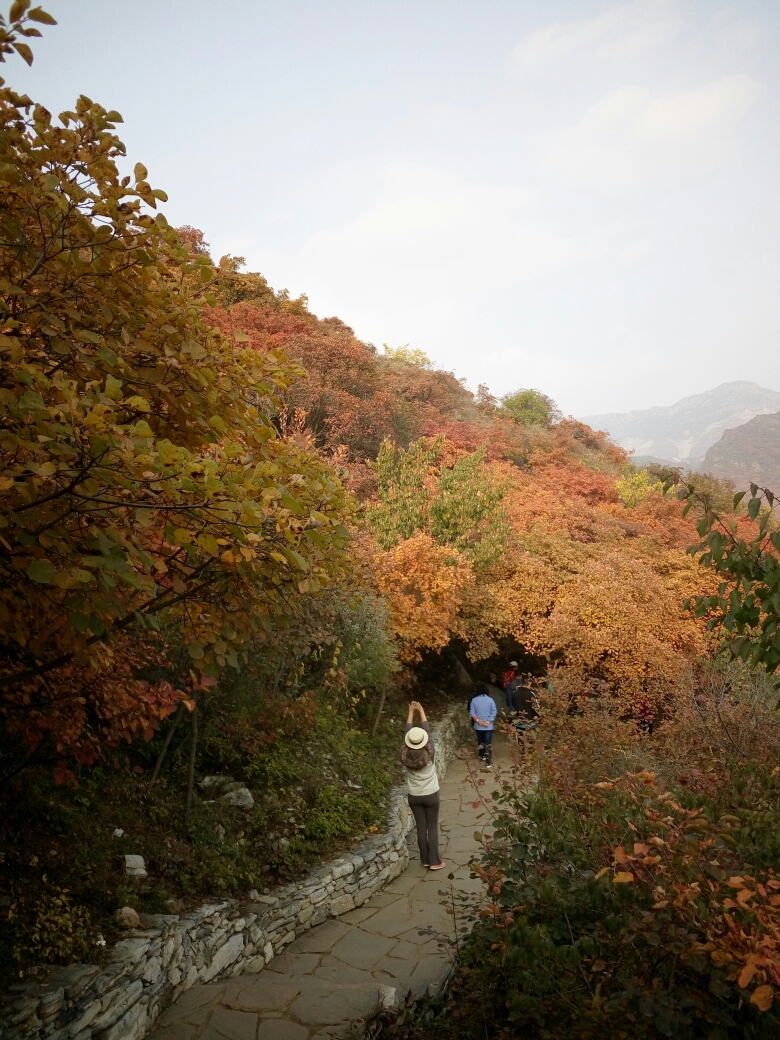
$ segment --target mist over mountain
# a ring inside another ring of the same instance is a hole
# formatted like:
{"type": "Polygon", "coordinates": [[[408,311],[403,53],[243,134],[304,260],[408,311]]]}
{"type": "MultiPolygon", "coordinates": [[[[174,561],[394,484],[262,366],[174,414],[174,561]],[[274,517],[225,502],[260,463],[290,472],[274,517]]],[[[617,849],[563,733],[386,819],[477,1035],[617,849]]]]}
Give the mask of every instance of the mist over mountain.
{"type": "Polygon", "coordinates": [[[743,426],[758,416],[764,416],[780,411],[780,392],[763,387],[752,381],[739,380],[722,384],[704,393],[686,397],[670,406],[582,417],[582,421],[594,428],[608,432],[615,441],[635,454],[634,462],[660,461],[691,468],[702,468],[709,449],[719,441],[725,432],[743,426]]]}

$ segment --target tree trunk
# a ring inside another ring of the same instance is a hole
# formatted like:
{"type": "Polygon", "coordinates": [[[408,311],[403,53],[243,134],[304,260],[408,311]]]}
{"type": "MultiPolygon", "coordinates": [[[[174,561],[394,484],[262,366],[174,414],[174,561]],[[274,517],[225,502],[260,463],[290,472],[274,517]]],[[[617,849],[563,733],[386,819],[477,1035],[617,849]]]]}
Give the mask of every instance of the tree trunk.
{"type": "Polygon", "coordinates": [[[385,702],[387,690],[387,685],[385,684],[382,689],[380,700],[372,731],[372,738],[375,737],[377,732],[385,702]]]}
{"type": "Polygon", "coordinates": [[[185,705],[181,701],[177,707],[177,711],[166,735],[165,740],[154,767],[152,775],[150,779],[150,786],[154,784],[159,774],[160,769],[170,744],[173,735],[183,714],[185,705]]]}
{"type": "Polygon", "coordinates": [[[193,794],[195,765],[198,731],[198,707],[196,702],[192,712],[191,720],[192,732],[187,787],[185,809],[185,819],[189,820],[193,794]]]}

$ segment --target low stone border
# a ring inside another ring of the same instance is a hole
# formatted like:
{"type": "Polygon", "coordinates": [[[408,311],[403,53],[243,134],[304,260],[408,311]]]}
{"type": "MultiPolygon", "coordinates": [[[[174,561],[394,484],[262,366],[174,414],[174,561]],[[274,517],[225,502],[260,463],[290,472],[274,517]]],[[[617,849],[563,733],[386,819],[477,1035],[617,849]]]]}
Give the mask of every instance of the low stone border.
{"type": "MultiPolygon", "coordinates": [[[[74,965],[52,970],[45,980],[10,985],[8,994],[0,995],[0,1040],[142,1040],[160,1013],[193,985],[260,970],[300,934],[332,916],[338,916],[358,906],[402,872],[408,864],[406,838],[413,822],[403,786],[390,792],[388,829],[360,844],[353,853],[327,863],[300,882],[287,885],[253,903],[229,900],[206,905],[186,915],[140,915],[142,927],[126,933],[104,965],[74,965]]],[[[441,779],[470,728],[467,713],[457,704],[431,729],[436,748],[437,771],[441,779]]]]}

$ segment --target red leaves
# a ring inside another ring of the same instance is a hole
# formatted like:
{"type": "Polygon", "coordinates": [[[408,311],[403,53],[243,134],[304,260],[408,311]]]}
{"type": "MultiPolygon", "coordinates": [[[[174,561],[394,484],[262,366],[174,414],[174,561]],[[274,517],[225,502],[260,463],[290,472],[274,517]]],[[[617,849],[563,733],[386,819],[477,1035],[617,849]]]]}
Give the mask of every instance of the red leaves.
{"type": "MultiPolygon", "coordinates": [[[[620,845],[613,850],[614,865],[624,868],[612,879],[616,883],[633,881],[639,886],[651,890],[655,898],[653,910],[667,913],[670,907],[691,936],[691,953],[707,953],[715,966],[729,970],[728,978],[744,991],[754,985],[749,1001],[763,1013],[773,1005],[775,985],[780,987],[780,895],[768,894],[780,890],[780,878],[770,874],[761,880],[748,874],[731,876],[719,883],[712,875],[713,849],[720,833],[729,833],[732,817],[724,818],[719,824],[709,824],[698,808],[684,810],[667,795],[648,788],[646,776],[629,774],[614,784],[623,788],[637,805],[662,828],[663,838],[654,834],[645,841],[636,842],[630,852],[620,845]],[[659,855],[649,855],[652,845],[659,855]]],[[[654,918],[649,914],[641,927],[653,930],[654,918]]],[[[602,877],[609,870],[605,867],[596,877],[602,877]]]]}

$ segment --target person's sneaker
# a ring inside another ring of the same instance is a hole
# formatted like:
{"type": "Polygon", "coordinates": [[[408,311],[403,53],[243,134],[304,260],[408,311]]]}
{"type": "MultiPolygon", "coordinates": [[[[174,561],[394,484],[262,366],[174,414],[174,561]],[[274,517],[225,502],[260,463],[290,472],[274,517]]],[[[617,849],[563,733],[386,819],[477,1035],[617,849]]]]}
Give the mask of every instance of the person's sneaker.
{"type": "Polygon", "coordinates": [[[446,867],[447,863],[443,861],[438,864],[432,865],[428,868],[431,870],[438,870],[442,869],[446,867]]]}
{"type": "Polygon", "coordinates": [[[490,763],[486,763],[483,768],[487,771],[492,769],[492,764],[490,763]]]}

